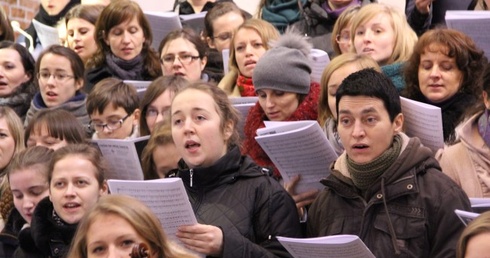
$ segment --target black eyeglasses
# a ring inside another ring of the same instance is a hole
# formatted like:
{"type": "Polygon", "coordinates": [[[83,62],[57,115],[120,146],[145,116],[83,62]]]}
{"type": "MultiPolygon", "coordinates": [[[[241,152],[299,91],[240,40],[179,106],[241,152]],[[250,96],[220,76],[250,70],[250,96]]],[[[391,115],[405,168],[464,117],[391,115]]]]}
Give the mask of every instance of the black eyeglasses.
{"type": "Polygon", "coordinates": [[[126,119],[132,115],[132,114],[133,113],[129,114],[123,118],[118,120],[110,120],[106,123],[105,124],[99,123],[95,123],[92,121],[90,121],[89,126],[89,128],[96,131],[97,132],[102,132],[106,126],[109,130],[113,131],[118,129],[122,127],[122,125],[126,119]]]}
{"type": "Polygon", "coordinates": [[[201,57],[199,56],[193,56],[190,54],[180,54],[178,55],[167,55],[161,58],[161,60],[160,60],[163,65],[172,65],[174,62],[176,58],[184,65],[188,65],[195,60],[199,59],[201,57]]]}

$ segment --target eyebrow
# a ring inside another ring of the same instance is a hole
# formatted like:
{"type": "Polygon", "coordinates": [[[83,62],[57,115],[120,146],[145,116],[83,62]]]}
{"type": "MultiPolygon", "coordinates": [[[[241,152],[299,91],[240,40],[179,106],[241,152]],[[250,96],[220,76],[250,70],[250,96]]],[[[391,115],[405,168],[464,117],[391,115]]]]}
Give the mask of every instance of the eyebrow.
{"type": "MultiPolygon", "coordinates": [[[[364,109],[361,111],[361,114],[365,115],[363,114],[377,113],[377,110],[375,108],[371,107],[364,109]]],[[[351,114],[353,113],[349,110],[341,109],[340,111],[339,109],[339,114],[351,114]]]]}
{"type": "MultiPolygon", "coordinates": [[[[198,107],[193,107],[191,110],[191,112],[199,111],[203,111],[208,113],[210,112],[206,110],[206,109],[198,107]]],[[[172,112],[172,116],[176,115],[180,113],[182,113],[182,111],[180,110],[175,111],[173,114],[172,112]]]]}

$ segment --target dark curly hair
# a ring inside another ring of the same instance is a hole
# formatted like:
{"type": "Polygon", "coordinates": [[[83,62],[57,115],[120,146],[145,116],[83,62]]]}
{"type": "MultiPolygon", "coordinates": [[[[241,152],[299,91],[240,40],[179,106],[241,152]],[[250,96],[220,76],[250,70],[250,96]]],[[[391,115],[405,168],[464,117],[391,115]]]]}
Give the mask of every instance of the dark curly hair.
{"type": "Polygon", "coordinates": [[[420,63],[421,55],[427,52],[440,52],[449,57],[455,59],[455,63],[463,75],[460,92],[472,95],[478,98],[481,93],[482,85],[482,74],[488,59],[484,56],[484,51],[477,47],[474,41],[468,36],[461,32],[455,30],[443,28],[436,28],[425,33],[419,38],[412,55],[405,66],[404,74],[406,82],[406,87],[402,95],[409,98],[419,100],[423,96],[420,90],[418,76],[418,71],[420,63]]]}

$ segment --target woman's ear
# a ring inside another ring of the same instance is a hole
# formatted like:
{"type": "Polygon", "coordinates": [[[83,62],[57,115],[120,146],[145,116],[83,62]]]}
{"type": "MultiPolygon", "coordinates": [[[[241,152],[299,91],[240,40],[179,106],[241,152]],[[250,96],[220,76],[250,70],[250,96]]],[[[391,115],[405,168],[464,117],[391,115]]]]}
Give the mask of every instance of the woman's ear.
{"type": "Polygon", "coordinates": [[[105,180],[104,180],[102,185],[99,191],[99,196],[107,195],[109,193],[107,181],[105,180]]]}
{"type": "Polygon", "coordinates": [[[207,58],[205,55],[201,60],[201,71],[203,71],[207,63],[207,58]]]}
{"type": "Polygon", "coordinates": [[[225,141],[228,141],[233,134],[234,129],[234,125],[231,121],[226,124],[223,132],[225,141]]]}

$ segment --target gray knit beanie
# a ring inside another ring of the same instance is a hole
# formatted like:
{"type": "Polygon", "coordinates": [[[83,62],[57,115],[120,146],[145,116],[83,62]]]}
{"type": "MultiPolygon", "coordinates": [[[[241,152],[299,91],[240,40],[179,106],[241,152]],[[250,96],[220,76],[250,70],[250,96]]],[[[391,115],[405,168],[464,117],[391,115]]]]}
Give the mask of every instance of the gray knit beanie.
{"type": "Polygon", "coordinates": [[[254,69],[252,78],[255,91],[262,89],[269,89],[287,92],[292,92],[300,94],[308,94],[310,90],[311,77],[310,76],[311,70],[309,58],[311,46],[303,36],[287,30],[277,41],[272,44],[270,49],[259,59],[254,69]]]}

